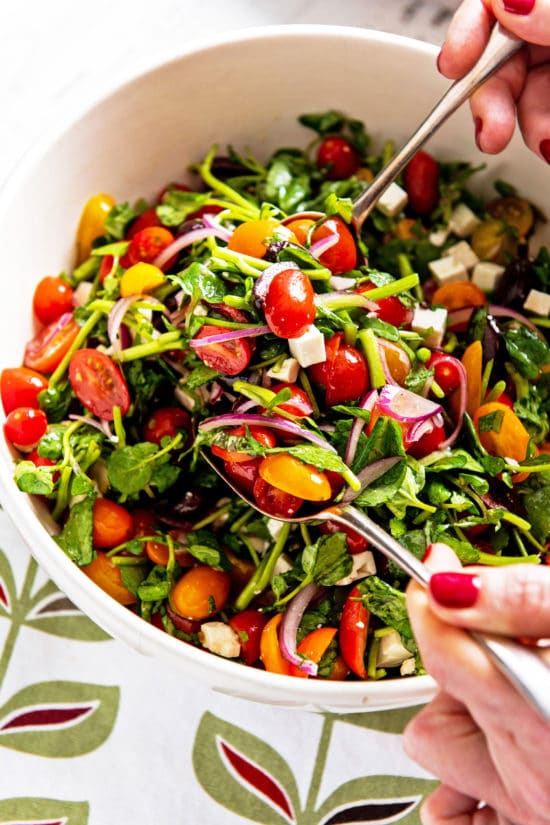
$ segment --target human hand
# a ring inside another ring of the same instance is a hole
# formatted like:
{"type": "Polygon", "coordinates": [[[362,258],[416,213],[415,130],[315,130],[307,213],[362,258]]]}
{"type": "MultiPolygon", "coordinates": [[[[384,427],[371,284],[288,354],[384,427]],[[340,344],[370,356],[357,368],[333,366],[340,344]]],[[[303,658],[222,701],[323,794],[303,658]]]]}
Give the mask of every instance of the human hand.
{"type": "Polygon", "coordinates": [[[503,567],[463,567],[447,545],[434,544],[426,562],[432,574],[428,590],[411,581],[407,591],[407,605],[413,628],[426,668],[438,684],[439,693],[408,725],[404,734],[404,749],[414,760],[441,780],[441,785],[425,801],[422,811],[423,825],[550,825],[550,725],[526,702],[472,638],[461,628],[473,628],[512,637],[550,638],[550,568],[526,564],[503,567]],[[479,809],[480,799],[487,803],[479,809]]]}
{"type": "Polygon", "coordinates": [[[510,32],[531,44],[513,57],[471,96],[470,105],[474,120],[476,141],[480,150],[492,154],[502,151],[511,139],[517,118],[525,143],[538,156],[550,164],[550,0],[464,0],[453,17],[438,59],[438,69],[448,78],[459,79],[472,67],[483,51],[496,17],[510,32]]]}

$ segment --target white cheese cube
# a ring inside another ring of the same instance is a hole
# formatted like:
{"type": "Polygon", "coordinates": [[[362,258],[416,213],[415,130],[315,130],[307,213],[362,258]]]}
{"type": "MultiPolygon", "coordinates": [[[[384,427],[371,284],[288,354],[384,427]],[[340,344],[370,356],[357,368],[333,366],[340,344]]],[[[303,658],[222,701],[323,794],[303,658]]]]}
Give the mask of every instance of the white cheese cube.
{"type": "Polygon", "coordinates": [[[377,659],[377,668],[395,667],[400,666],[403,662],[411,657],[410,651],[405,648],[401,640],[400,634],[397,631],[393,630],[381,636],[377,659]]]}
{"type": "Polygon", "coordinates": [[[376,565],[373,553],[368,550],[352,555],[352,568],[350,572],[347,576],[336,582],[337,585],[347,585],[359,579],[376,574],[376,565]]]}
{"type": "Polygon", "coordinates": [[[292,569],[293,563],[288,555],[283,552],[278,558],[274,566],[273,571],[273,575],[279,575],[283,573],[287,572],[292,569]]]}
{"type": "Polygon", "coordinates": [[[481,221],[469,207],[463,203],[459,203],[452,212],[449,224],[449,230],[461,238],[469,237],[481,222],[481,221]]]}
{"type": "Polygon", "coordinates": [[[322,362],[326,360],[325,340],[323,334],[312,324],[308,328],[300,337],[289,339],[288,343],[291,355],[298,361],[301,367],[305,368],[314,364],[322,362]]]}
{"type": "Polygon", "coordinates": [[[241,645],[240,640],[238,635],[231,626],[222,622],[215,621],[202,623],[198,636],[201,643],[205,648],[218,655],[228,658],[239,658],[241,645]]]}
{"type": "Polygon", "coordinates": [[[280,365],[276,365],[267,371],[268,376],[278,381],[286,383],[294,383],[297,379],[300,366],[298,362],[295,358],[286,358],[280,365]]]}
{"type": "Polygon", "coordinates": [[[456,261],[460,262],[467,270],[471,270],[479,262],[479,258],[467,241],[463,240],[450,247],[444,255],[452,257],[456,261]]]}
{"type": "Polygon", "coordinates": [[[408,196],[406,191],[393,181],[380,197],[376,205],[379,210],[385,215],[389,217],[394,217],[402,211],[408,202],[408,196]]]}
{"type": "Polygon", "coordinates": [[[400,667],[400,676],[407,676],[414,675],[416,671],[416,664],[414,656],[404,660],[400,667]]]}
{"type": "Polygon", "coordinates": [[[548,316],[550,313],[550,295],[539,290],[531,289],[522,307],[527,311],[540,316],[548,316]]]}
{"type": "Polygon", "coordinates": [[[429,269],[440,285],[467,280],[468,276],[467,270],[461,262],[450,256],[445,257],[431,261],[428,265],[429,269]]]}
{"type": "Polygon", "coordinates": [[[284,526],[284,522],[274,518],[269,518],[266,523],[267,529],[273,539],[273,540],[277,540],[284,526]]]}
{"type": "Polygon", "coordinates": [[[471,280],[475,284],[482,290],[486,292],[492,291],[496,286],[498,279],[504,270],[504,267],[493,262],[486,261],[482,261],[476,264],[472,272],[471,280]]]}
{"type": "Polygon", "coordinates": [[[443,246],[447,239],[449,234],[449,229],[441,229],[433,232],[429,234],[429,240],[433,245],[438,247],[443,246]]]}
{"type": "Polygon", "coordinates": [[[413,318],[411,324],[412,330],[423,336],[426,345],[432,347],[437,347],[441,346],[446,327],[447,315],[447,310],[444,308],[426,308],[417,307],[414,311],[413,318]]]}

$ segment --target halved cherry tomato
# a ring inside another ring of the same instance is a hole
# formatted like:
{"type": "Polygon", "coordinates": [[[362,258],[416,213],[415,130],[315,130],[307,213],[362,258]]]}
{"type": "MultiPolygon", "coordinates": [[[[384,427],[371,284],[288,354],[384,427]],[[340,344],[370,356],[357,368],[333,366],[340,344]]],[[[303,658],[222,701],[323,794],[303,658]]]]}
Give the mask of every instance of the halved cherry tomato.
{"type": "Polygon", "coordinates": [[[241,647],[241,656],[247,665],[254,665],[258,660],[260,656],[260,641],[263,630],[268,620],[267,616],[254,609],[248,609],[238,613],[230,618],[228,624],[236,631],[239,636],[241,647]]]}
{"type": "Polygon", "coordinates": [[[80,331],[80,327],[73,317],[72,313],[66,313],[58,319],[42,329],[36,336],[26,344],[24,356],[24,366],[42,373],[52,373],[60,363],[71,347],[80,331]]]}
{"type": "Polygon", "coordinates": [[[408,195],[410,208],[417,214],[426,215],[433,211],[439,201],[439,167],[434,158],[426,152],[421,150],[416,153],[406,167],[403,174],[403,184],[408,195]]]}
{"type": "MultiPolygon", "coordinates": [[[[211,448],[213,454],[227,462],[238,463],[249,462],[252,456],[248,453],[225,449],[214,444],[211,448]]],[[[264,427],[252,426],[248,428],[250,436],[264,446],[270,448],[276,446],[277,441],[273,431],[264,427]]],[[[242,437],[246,436],[246,429],[243,425],[231,429],[230,435],[242,437]]]]}
{"type": "Polygon", "coordinates": [[[136,603],[137,597],[128,590],[123,584],[120,567],[113,562],[105,552],[98,551],[94,560],[88,565],[81,567],[81,570],[104,591],[122,605],[130,605],[136,603]]]}
{"type": "Polygon", "coordinates": [[[346,542],[349,553],[353,555],[363,552],[368,548],[368,542],[364,537],[351,528],[330,520],[328,520],[321,523],[319,529],[322,534],[327,535],[342,531],[346,536],[346,542]]]}
{"type": "Polygon", "coordinates": [[[263,459],[259,467],[259,475],[265,482],[294,497],[309,501],[325,501],[331,498],[331,486],[325,474],[312,465],[304,462],[287,453],[276,453],[267,456],[263,459]]]}
{"type": "Polygon", "coordinates": [[[157,256],[174,241],[174,236],[169,230],[162,226],[149,226],[133,234],[127,253],[129,265],[133,265],[140,262],[153,263],[157,256]]]}
{"type": "Polygon", "coordinates": [[[83,261],[90,255],[93,241],[105,233],[105,223],[110,211],[115,204],[115,200],[108,194],[101,193],[90,198],[85,205],[82,211],[77,232],[77,258],[79,263],[83,261]]]}
{"type": "Polygon", "coordinates": [[[114,261],[114,257],[111,255],[105,255],[101,257],[101,262],[99,270],[99,279],[102,284],[104,282],[106,277],[112,273],[114,261]]]}
{"type": "Polygon", "coordinates": [[[230,250],[251,256],[257,258],[262,258],[266,255],[267,248],[276,231],[285,230],[281,223],[274,219],[269,218],[267,219],[259,219],[246,221],[236,227],[227,245],[230,250]]]}
{"type": "Polygon", "coordinates": [[[314,321],[316,312],[313,287],[308,276],[300,270],[295,268],[290,268],[275,274],[268,286],[264,304],[264,312],[266,321],[271,330],[276,336],[287,339],[300,337],[314,321]]]}
{"type": "MultiPolygon", "coordinates": [[[[260,509],[276,518],[285,518],[294,516],[303,503],[303,499],[286,492],[264,480],[259,474],[255,480],[253,486],[253,495],[260,509]]],[[[242,467],[244,465],[234,465],[242,467]]]]}
{"type": "Polygon", "coordinates": [[[480,405],[474,414],[473,419],[482,446],[492,455],[509,458],[519,462],[525,460],[530,438],[529,434],[521,421],[513,410],[508,405],[495,402],[489,402],[480,405]]]}
{"type": "Polygon", "coordinates": [[[207,565],[199,565],[187,571],[176,583],[170,594],[170,604],[175,612],[188,619],[199,620],[209,618],[222,610],[226,603],[228,598],[231,581],[229,573],[211,567],[207,565]]]}
{"type": "MultiPolygon", "coordinates": [[[[337,628],[330,627],[317,628],[306,635],[299,643],[296,648],[297,652],[309,660],[318,664],[327,650],[337,633],[337,628]]],[[[296,665],[291,665],[290,675],[301,678],[308,678],[308,673],[296,665]]]]}
{"type": "Polygon", "coordinates": [[[23,367],[5,368],[0,375],[0,392],[3,408],[6,414],[19,407],[30,407],[39,408],[38,395],[49,386],[47,379],[37,371],[23,367]]]}
{"type": "MultiPolygon", "coordinates": [[[[411,323],[413,316],[413,312],[412,308],[408,307],[396,296],[389,296],[374,301],[378,308],[373,310],[377,317],[384,321],[397,327],[407,327],[411,323]]],[[[376,288],[375,284],[369,281],[362,284],[355,290],[360,293],[367,293],[376,288]]]]}
{"type": "Polygon", "coordinates": [[[185,432],[186,437],[184,445],[188,444],[192,435],[192,424],[191,417],[188,412],[181,407],[175,406],[157,408],[145,424],[143,433],[145,440],[160,445],[163,438],[168,437],[172,439],[181,431],[185,432]]]}
{"type": "Polygon", "coordinates": [[[282,614],[279,613],[272,617],[265,625],[262,631],[260,639],[260,658],[266,671],[286,675],[290,675],[291,669],[291,664],[282,654],[280,648],[278,635],[280,626],[282,619],[282,614]]]}
{"type": "Polygon", "coordinates": [[[450,311],[467,307],[484,306],[487,302],[487,298],[481,289],[474,283],[470,281],[460,281],[446,284],[436,289],[432,296],[432,304],[438,304],[443,306],[450,311]]]}
{"type": "Polygon", "coordinates": [[[308,368],[310,377],[313,382],[321,385],[325,391],[325,401],[328,406],[360,399],[365,393],[369,384],[369,374],[366,362],[362,354],[354,347],[344,343],[343,333],[337,332],[326,343],[326,360],[308,368]]]}
{"type": "MultiPolygon", "coordinates": [[[[248,365],[252,356],[252,351],[249,341],[245,338],[237,338],[231,340],[194,347],[197,356],[208,366],[224,375],[234,376],[240,374],[248,365]]],[[[230,331],[226,328],[210,325],[203,325],[193,340],[199,340],[206,337],[215,336],[230,331]]]]}
{"type": "Polygon", "coordinates": [[[350,592],[343,607],[339,630],[339,643],[343,659],[354,674],[363,679],[367,679],[367,671],[365,663],[365,654],[370,617],[370,613],[364,604],[359,590],[355,585],[350,592]]]}
{"type": "Polygon", "coordinates": [[[69,380],[72,388],[79,401],[95,416],[108,421],[113,420],[113,407],[118,406],[122,415],[127,414],[130,404],[130,396],[126,381],[121,371],[106,354],[96,349],[86,348],[77,351],[73,354],[69,366],[69,380]]]}
{"type": "Polygon", "coordinates": [[[156,288],[164,283],[166,279],[163,271],[153,264],[142,261],[130,266],[124,272],[120,280],[120,293],[121,297],[127,297],[144,293],[152,293],[156,288]]]}
{"type": "Polygon", "coordinates": [[[224,462],[224,470],[226,474],[236,486],[246,494],[252,496],[255,483],[258,477],[259,466],[262,459],[258,456],[242,462],[224,462]]]}
{"type": "Polygon", "coordinates": [[[4,424],[4,432],[7,440],[15,447],[24,451],[29,451],[34,448],[46,432],[48,424],[47,416],[42,410],[31,407],[20,407],[11,411],[8,415],[4,424]]]}
{"type": "Polygon", "coordinates": [[[297,417],[303,417],[311,415],[313,411],[312,405],[306,392],[296,384],[282,382],[271,386],[271,390],[277,394],[285,389],[289,390],[291,394],[289,400],[278,404],[278,408],[297,417]]]}
{"type": "Polygon", "coordinates": [[[134,534],[134,522],[131,513],[121,505],[109,499],[99,497],[94,501],[93,516],[93,543],[95,547],[102,549],[110,549],[131,539],[134,534]]]}
{"type": "Polygon", "coordinates": [[[461,375],[460,362],[453,357],[444,353],[437,352],[433,352],[425,365],[434,370],[434,379],[445,394],[451,393],[459,387],[461,382],[461,375]]]}
{"type": "Polygon", "coordinates": [[[340,136],[328,136],[323,139],[318,148],[316,159],[316,163],[318,168],[326,171],[326,177],[331,180],[339,180],[348,178],[355,174],[361,166],[361,156],[349,140],[340,136]]]}
{"type": "Polygon", "coordinates": [[[415,441],[406,440],[406,449],[409,454],[418,459],[422,458],[437,450],[445,439],[446,435],[443,425],[435,424],[430,432],[427,432],[415,441]]]}
{"type": "Polygon", "coordinates": [[[126,239],[131,240],[140,232],[144,229],[151,227],[158,227],[163,225],[157,214],[155,207],[151,207],[144,212],[133,221],[126,233],[126,239]]]}
{"type": "Polygon", "coordinates": [[[316,227],[311,236],[311,245],[327,237],[337,235],[337,242],[319,256],[319,262],[334,274],[340,274],[354,269],[357,263],[357,248],[352,232],[344,221],[338,216],[332,216],[325,220],[316,227]]]}
{"type": "Polygon", "coordinates": [[[305,246],[307,243],[311,230],[315,223],[314,219],[305,217],[303,218],[296,218],[284,224],[293,234],[300,245],[305,246]]]}
{"type": "Polygon", "coordinates": [[[43,324],[49,324],[55,321],[62,315],[67,312],[71,311],[73,304],[73,289],[64,279],[58,276],[47,276],[40,280],[35,289],[33,297],[33,310],[39,321],[43,324]]]}

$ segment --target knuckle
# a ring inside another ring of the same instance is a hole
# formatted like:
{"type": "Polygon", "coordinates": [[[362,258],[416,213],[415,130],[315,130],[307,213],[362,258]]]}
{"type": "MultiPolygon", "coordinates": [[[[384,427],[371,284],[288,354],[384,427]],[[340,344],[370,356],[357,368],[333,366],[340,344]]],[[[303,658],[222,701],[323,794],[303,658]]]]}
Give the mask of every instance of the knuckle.
{"type": "Polygon", "coordinates": [[[529,565],[520,565],[509,572],[505,579],[504,587],[499,595],[499,600],[504,608],[513,613],[526,613],[533,616],[542,610],[547,610],[550,603],[550,581],[547,576],[542,576],[539,568],[529,565]]]}

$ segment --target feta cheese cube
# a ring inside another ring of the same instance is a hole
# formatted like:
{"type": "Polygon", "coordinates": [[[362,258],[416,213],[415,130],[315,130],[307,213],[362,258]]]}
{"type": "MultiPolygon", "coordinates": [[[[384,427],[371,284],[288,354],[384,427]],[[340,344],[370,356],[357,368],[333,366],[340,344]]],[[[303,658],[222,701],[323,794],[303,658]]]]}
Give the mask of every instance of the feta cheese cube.
{"type": "Polygon", "coordinates": [[[449,234],[449,229],[441,229],[433,232],[429,234],[429,240],[433,245],[438,247],[443,246],[447,239],[449,234]]]}
{"type": "Polygon", "coordinates": [[[463,240],[448,248],[445,254],[462,264],[466,270],[471,270],[479,262],[479,258],[467,241],[463,240]]]}
{"type": "Polygon", "coordinates": [[[286,553],[282,553],[278,558],[274,566],[273,571],[273,575],[279,575],[283,573],[287,572],[292,569],[293,563],[290,558],[286,553]]]}
{"type": "Polygon", "coordinates": [[[268,376],[278,381],[286,383],[294,383],[297,379],[300,366],[298,362],[295,358],[286,358],[281,364],[277,364],[266,372],[268,376]]]}
{"type": "Polygon", "coordinates": [[[416,664],[414,656],[404,660],[400,667],[400,676],[407,676],[414,675],[416,671],[416,664]]]}
{"type": "Polygon", "coordinates": [[[491,292],[496,286],[498,279],[504,270],[504,267],[493,262],[485,261],[480,261],[473,269],[471,278],[472,282],[485,292],[491,292]]]}
{"type": "Polygon", "coordinates": [[[301,367],[305,368],[314,364],[322,362],[326,360],[325,340],[323,334],[312,324],[308,328],[301,336],[289,339],[288,344],[291,355],[298,361],[301,367]]]}
{"type": "Polygon", "coordinates": [[[548,316],[550,313],[550,295],[539,290],[531,289],[522,307],[527,311],[540,316],[548,316]]]}
{"type": "Polygon", "coordinates": [[[463,203],[459,203],[452,212],[449,224],[449,230],[461,238],[469,237],[481,222],[481,221],[469,207],[463,203]]]}
{"type": "Polygon", "coordinates": [[[198,636],[201,643],[205,648],[218,655],[228,658],[235,658],[239,657],[241,648],[239,636],[235,630],[229,625],[222,622],[214,621],[202,623],[198,636]]]}
{"type": "Polygon", "coordinates": [[[429,269],[440,285],[467,280],[468,276],[467,270],[461,262],[450,256],[446,256],[432,261],[428,264],[429,269]]]}
{"type": "Polygon", "coordinates": [[[376,205],[379,210],[385,215],[389,217],[393,217],[400,213],[406,205],[408,201],[408,196],[406,191],[393,181],[380,197],[376,205]]]}
{"type": "Polygon", "coordinates": [[[426,345],[432,347],[439,347],[441,345],[446,328],[447,312],[445,308],[426,308],[417,307],[414,311],[413,317],[411,325],[412,330],[423,336],[426,345]]]}
{"type": "Polygon", "coordinates": [[[411,657],[410,651],[405,648],[403,644],[399,633],[395,629],[381,636],[377,659],[377,667],[380,668],[400,666],[403,662],[411,657]]]}
{"type": "Polygon", "coordinates": [[[347,585],[356,580],[364,578],[368,576],[376,574],[376,565],[373,553],[368,550],[352,555],[352,568],[350,572],[347,576],[336,582],[337,585],[347,585]]]}
{"type": "Polygon", "coordinates": [[[267,529],[270,534],[273,540],[277,540],[284,526],[284,522],[274,518],[269,518],[266,523],[267,529]]]}

